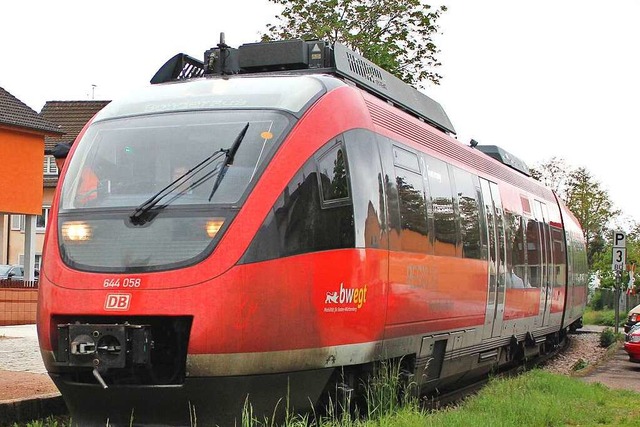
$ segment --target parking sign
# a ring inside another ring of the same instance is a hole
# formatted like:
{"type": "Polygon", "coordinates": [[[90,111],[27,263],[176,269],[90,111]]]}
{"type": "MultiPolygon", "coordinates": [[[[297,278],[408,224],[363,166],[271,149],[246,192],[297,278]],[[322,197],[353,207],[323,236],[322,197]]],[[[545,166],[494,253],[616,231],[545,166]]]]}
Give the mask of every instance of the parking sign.
{"type": "Polygon", "coordinates": [[[612,263],[612,270],[617,271],[624,271],[626,263],[626,233],[622,231],[615,231],[613,238],[612,263]]]}

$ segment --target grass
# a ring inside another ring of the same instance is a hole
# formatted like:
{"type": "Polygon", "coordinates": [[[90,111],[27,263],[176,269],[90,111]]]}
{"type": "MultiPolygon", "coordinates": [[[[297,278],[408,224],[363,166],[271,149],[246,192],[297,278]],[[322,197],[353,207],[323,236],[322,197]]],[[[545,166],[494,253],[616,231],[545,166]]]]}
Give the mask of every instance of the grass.
{"type": "MultiPolygon", "coordinates": [[[[415,427],[447,426],[454,427],[494,426],[520,426],[524,427],[553,426],[637,426],[640,415],[640,406],[635,404],[640,398],[640,393],[622,390],[611,390],[599,384],[588,384],[576,379],[539,370],[533,370],[517,377],[505,379],[494,379],[476,395],[455,407],[427,413],[419,408],[415,399],[407,399],[402,406],[390,404],[388,392],[383,391],[382,398],[370,408],[368,416],[364,419],[342,414],[330,419],[317,420],[314,415],[286,417],[284,427],[306,427],[310,426],[331,427],[415,427]]],[[[267,420],[260,422],[255,419],[248,419],[241,422],[243,427],[263,426],[276,427],[267,420]]],[[[27,427],[68,427],[63,423],[49,424],[45,421],[26,424],[27,427]]]]}
{"type": "MultiPolygon", "coordinates": [[[[583,323],[586,325],[597,325],[608,326],[615,327],[615,310],[611,309],[598,310],[594,310],[587,306],[583,315],[583,323]]],[[[626,313],[620,313],[620,321],[622,325],[626,320],[626,313]]]]}

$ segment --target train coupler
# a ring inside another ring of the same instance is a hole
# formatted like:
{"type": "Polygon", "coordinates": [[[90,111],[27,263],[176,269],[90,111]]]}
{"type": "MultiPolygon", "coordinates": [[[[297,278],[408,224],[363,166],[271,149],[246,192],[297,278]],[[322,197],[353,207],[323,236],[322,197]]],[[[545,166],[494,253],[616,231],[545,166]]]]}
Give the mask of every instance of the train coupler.
{"type": "Polygon", "coordinates": [[[72,367],[91,368],[98,373],[97,379],[104,387],[104,380],[100,381],[101,375],[112,369],[129,367],[135,365],[148,365],[150,361],[150,355],[154,344],[149,325],[113,324],[87,324],[75,323],[58,325],[58,346],[56,354],[56,361],[58,365],[72,367]]]}

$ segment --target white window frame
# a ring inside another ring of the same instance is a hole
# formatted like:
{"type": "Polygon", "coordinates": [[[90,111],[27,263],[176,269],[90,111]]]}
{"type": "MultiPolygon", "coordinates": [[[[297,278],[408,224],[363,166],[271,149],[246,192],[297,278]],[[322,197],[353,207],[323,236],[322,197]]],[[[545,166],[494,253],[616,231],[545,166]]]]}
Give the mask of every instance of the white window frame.
{"type": "MultiPolygon", "coordinates": [[[[42,261],[42,254],[40,253],[36,253],[35,256],[34,268],[37,270],[40,270],[40,268],[42,261]]],[[[18,259],[18,264],[24,266],[24,253],[20,253],[18,259]]]]}
{"type": "Polygon", "coordinates": [[[57,176],[58,174],[58,170],[57,165],[55,161],[55,158],[51,155],[47,155],[44,157],[43,172],[44,176],[57,176]]]}
{"type": "Polygon", "coordinates": [[[25,217],[24,215],[16,214],[12,214],[11,217],[11,230],[16,231],[24,231],[25,225],[25,217]]]}
{"type": "MultiPolygon", "coordinates": [[[[48,218],[50,210],[50,206],[46,205],[42,207],[42,214],[37,215],[36,222],[36,233],[44,233],[48,222],[48,218]],[[44,227],[38,225],[38,218],[44,217],[44,227]]],[[[25,215],[11,215],[11,230],[16,231],[20,231],[24,234],[25,228],[25,215]]]]}

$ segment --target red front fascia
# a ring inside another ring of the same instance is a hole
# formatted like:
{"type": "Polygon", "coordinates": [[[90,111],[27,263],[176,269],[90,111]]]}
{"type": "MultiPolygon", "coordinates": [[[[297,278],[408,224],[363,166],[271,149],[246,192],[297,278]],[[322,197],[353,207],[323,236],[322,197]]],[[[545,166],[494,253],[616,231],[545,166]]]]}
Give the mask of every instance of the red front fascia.
{"type": "Polygon", "coordinates": [[[51,350],[51,344],[43,333],[56,326],[49,324],[51,315],[66,316],[80,315],[115,316],[194,316],[189,344],[189,354],[212,354],[258,352],[300,349],[380,341],[386,312],[386,252],[379,250],[363,250],[346,249],[303,255],[246,265],[238,265],[219,277],[192,287],[158,290],[147,288],[127,290],[104,289],[80,292],[53,286],[44,279],[39,297],[40,308],[39,321],[42,347],[51,350]],[[107,300],[113,295],[126,296],[129,302],[128,308],[106,306],[107,300]]]}
{"type": "MultiPolygon", "coordinates": [[[[316,281],[320,278],[307,278],[308,268],[289,263],[287,259],[248,266],[236,266],[273,204],[296,172],[319,148],[344,131],[355,128],[372,128],[360,91],[350,87],[342,87],[329,92],[309,110],[286,139],[214,251],[207,259],[195,265],[181,269],[154,273],[126,274],[108,274],[77,272],[64,265],[59,254],[57,227],[49,227],[45,248],[47,254],[41,276],[38,319],[40,336],[43,347],[49,347],[50,316],[55,315],[124,315],[124,312],[104,312],[105,300],[108,294],[129,293],[132,300],[127,315],[194,315],[190,352],[223,352],[273,350],[273,334],[289,340],[275,341],[285,349],[315,346],[310,328],[319,322],[309,309],[301,317],[291,315],[291,311],[305,300],[309,303],[309,280],[316,281]],[[239,336],[230,332],[242,327],[243,320],[233,321],[236,316],[222,317],[217,313],[245,313],[259,308],[260,312],[246,329],[247,333],[239,336]],[[279,274],[270,277],[262,272],[269,265],[277,265],[279,274]],[[286,331],[272,330],[274,320],[286,322],[286,331]],[[133,289],[124,289],[125,280],[139,281],[140,286],[133,289]],[[280,301],[291,297],[286,313],[279,311],[280,301]],[[260,285],[249,292],[244,288],[254,286],[260,285]],[[296,326],[300,336],[291,332],[296,326]]],[[[342,287],[367,288],[367,309],[360,308],[356,321],[349,320],[355,313],[346,311],[331,322],[337,328],[327,342],[340,343],[347,339],[366,342],[382,328],[373,328],[362,335],[354,334],[353,329],[383,321],[385,314],[363,314],[377,306],[377,290],[364,283],[345,283],[342,287]]],[[[346,273],[359,268],[340,259],[325,264],[321,261],[314,261],[314,265],[346,273]]],[[[317,292],[340,292],[340,283],[325,282],[317,292]]],[[[50,224],[57,224],[57,202],[50,215],[50,224]]],[[[354,251],[357,259],[361,258],[360,251],[354,251]]],[[[307,259],[303,256],[288,259],[307,259]]]]}

